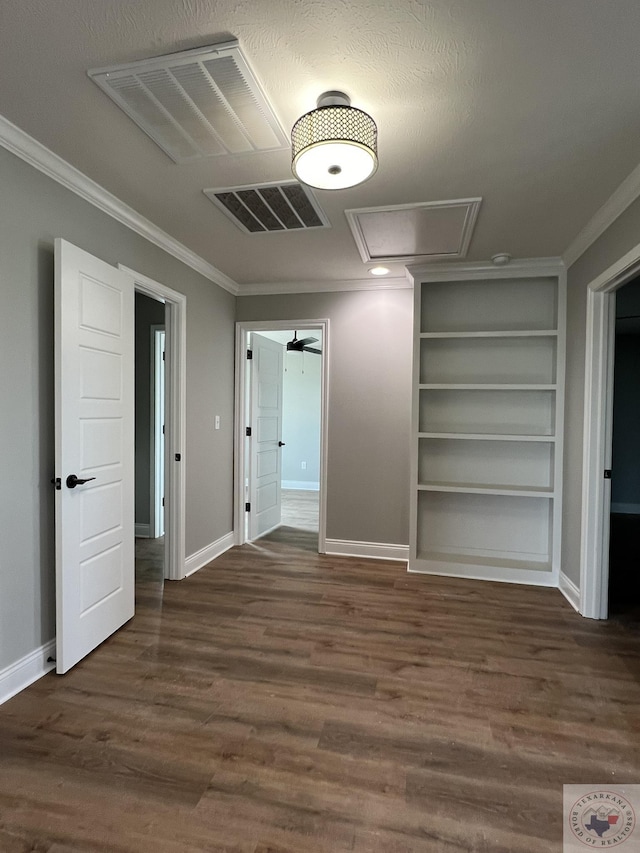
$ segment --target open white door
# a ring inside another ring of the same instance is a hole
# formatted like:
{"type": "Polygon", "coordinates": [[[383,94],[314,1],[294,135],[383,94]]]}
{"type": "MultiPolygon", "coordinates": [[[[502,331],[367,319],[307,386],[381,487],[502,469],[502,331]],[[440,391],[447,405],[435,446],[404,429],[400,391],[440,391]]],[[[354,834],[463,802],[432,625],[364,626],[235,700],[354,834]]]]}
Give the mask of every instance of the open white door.
{"type": "Polygon", "coordinates": [[[56,498],[56,671],[63,674],[134,615],[134,601],[134,285],[132,277],[58,238],[55,244],[55,396],[56,498]]]}
{"type": "Polygon", "coordinates": [[[283,365],[283,345],[253,332],[251,340],[252,357],[251,362],[249,427],[251,427],[249,480],[250,484],[249,540],[254,540],[281,524],[281,460],[283,365]]]}

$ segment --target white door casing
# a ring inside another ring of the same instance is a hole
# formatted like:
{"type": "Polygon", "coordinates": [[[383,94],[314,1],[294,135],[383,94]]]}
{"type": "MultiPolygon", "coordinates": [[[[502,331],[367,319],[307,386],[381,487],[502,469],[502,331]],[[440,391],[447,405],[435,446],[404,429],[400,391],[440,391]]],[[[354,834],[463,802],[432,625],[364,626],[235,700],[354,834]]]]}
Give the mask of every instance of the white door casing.
{"type": "Polygon", "coordinates": [[[60,478],[60,488],[56,490],[56,672],[66,672],[134,615],[134,283],[130,276],[60,239],[55,240],[55,439],[56,477],[60,478]],[[89,482],[69,489],[66,479],[72,474],[89,482]]]}
{"type": "Polygon", "coordinates": [[[251,337],[252,358],[250,362],[251,379],[250,384],[251,388],[249,421],[251,429],[250,448],[250,492],[249,539],[254,540],[281,524],[281,456],[283,389],[283,345],[255,333],[251,337]]]}

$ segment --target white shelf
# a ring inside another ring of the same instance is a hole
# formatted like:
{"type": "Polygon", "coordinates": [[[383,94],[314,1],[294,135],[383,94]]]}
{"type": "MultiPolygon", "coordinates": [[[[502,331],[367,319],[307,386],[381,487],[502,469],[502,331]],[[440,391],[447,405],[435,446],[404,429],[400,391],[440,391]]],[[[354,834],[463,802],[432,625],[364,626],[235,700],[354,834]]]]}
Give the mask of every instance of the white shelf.
{"type": "Polygon", "coordinates": [[[551,435],[504,434],[466,433],[437,432],[418,432],[418,439],[441,439],[495,441],[516,441],[554,443],[556,442],[556,437],[551,435]]]}
{"type": "Polygon", "coordinates": [[[449,267],[442,281],[432,276],[415,282],[414,394],[412,464],[411,551],[409,570],[513,582],[554,585],[558,578],[560,551],[565,335],[565,272],[539,271],[533,265],[530,276],[486,269],[486,277],[466,278],[464,268],[449,267]]]}
{"type": "Polygon", "coordinates": [[[520,487],[503,485],[477,484],[429,483],[417,485],[418,491],[446,492],[450,493],[473,494],[504,495],[523,497],[554,497],[554,490],[544,487],[520,487]]]}
{"type": "Polygon", "coordinates": [[[488,383],[464,383],[456,384],[428,383],[418,385],[419,390],[430,390],[479,391],[555,391],[558,387],[554,384],[526,384],[488,383]]]}
{"type": "Polygon", "coordinates": [[[557,337],[558,331],[554,329],[546,330],[499,331],[447,332],[423,332],[418,336],[422,339],[456,339],[479,338],[514,338],[537,337],[557,337]]]}

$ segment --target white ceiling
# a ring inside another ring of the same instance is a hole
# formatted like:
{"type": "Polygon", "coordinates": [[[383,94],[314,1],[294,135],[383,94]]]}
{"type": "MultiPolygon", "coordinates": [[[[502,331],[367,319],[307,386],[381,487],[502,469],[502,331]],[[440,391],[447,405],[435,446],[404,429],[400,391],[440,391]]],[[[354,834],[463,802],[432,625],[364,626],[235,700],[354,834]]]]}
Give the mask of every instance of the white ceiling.
{"type": "MultiPolygon", "coordinates": [[[[559,256],[640,160],[640,2],[631,0],[289,0],[0,0],[0,113],[239,283],[355,280],[368,276],[344,216],[344,209],[476,197],[484,199],[467,259],[484,261],[499,251],[518,257],[559,256]],[[326,90],[342,89],[378,123],[380,166],[374,178],[358,188],[316,194],[333,227],[312,232],[245,235],[202,194],[202,189],[289,179],[288,152],[241,155],[176,165],[87,78],[86,70],[215,43],[237,37],[285,130],[326,90]]],[[[394,264],[392,274],[402,274],[402,264],[394,264]]]]}

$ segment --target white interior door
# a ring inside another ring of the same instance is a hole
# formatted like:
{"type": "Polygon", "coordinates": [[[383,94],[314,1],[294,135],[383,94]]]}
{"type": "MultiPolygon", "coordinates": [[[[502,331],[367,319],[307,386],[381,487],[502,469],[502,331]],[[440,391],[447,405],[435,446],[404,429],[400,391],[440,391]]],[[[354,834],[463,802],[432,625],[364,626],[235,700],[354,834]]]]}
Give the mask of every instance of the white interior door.
{"type": "Polygon", "coordinates": [[[55,245],[55,392],[56,500],[56,613],[57,673],[64,673],[134,615],[134,285],[132,277],[58,238],[55,245]]]}
{"type": "Polygon", "coordinates": [[[254,540],[281,524],[281,458],[283,370],[283,345],[253,332],[251,340],[252,359],[250,363],[250,385],[251,389],[249,423],[251,428],[250,447],[250,467],[249,478],[250,486],[249,539],[254,540]]]}

